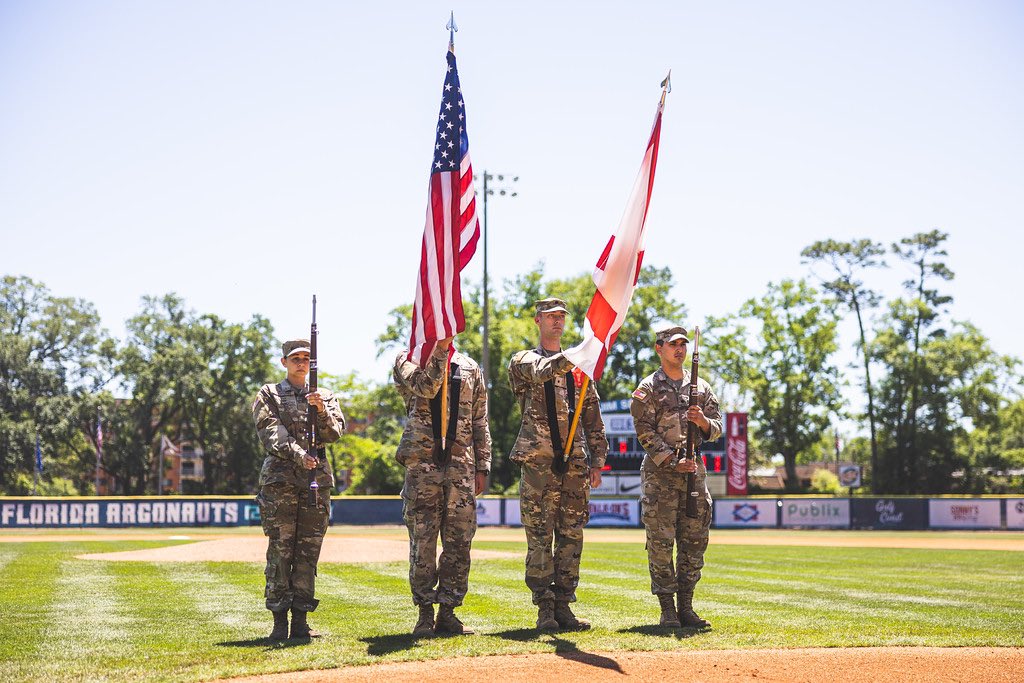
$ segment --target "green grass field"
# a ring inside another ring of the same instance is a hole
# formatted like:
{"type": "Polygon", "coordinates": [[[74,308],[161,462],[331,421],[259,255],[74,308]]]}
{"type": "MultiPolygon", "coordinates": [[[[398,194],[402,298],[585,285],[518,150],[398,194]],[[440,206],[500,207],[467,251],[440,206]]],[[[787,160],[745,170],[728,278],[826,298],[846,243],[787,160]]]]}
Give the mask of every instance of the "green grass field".
{"type": "MultiPolygon", "coordinates": [[[[355,565],[321,564],[318,585],[322,606],[310,619],[327,637],[308,644],[290,643],[274,647],[262,639],[270,629],[269,613],[262,608],[262,566],[256,564],[112,562],[75,559],[80,554],[156,547],[176,541],[93,541],[87,532],[73,542],[0,542],[0,680],[189,680],[389,661],[471,655],[536,652],[907,645],[956,646],[1024,646],[1024,556],[1023,552],[822,547],[711,545],[695,604],[714,624],[714,631],[699,633],[658,629],[656,600],[650,595],[645,552],[639,531],[634,542],[602,542],[602,531],[588,532],[577,613],[596,624],[591,632],[542,635],[531,628],[536,617],[523,581],[523,532],[508,529],[506,541],[477,541],[477,547],[520,553],[516,559],[474,560],[468,598],[459,615],[482,635],[460,638],[416,639],[407,634],[415,619],[404,562],[355,565]]],[[[368,529],[367,534],[395,533],[368,529]]]]}

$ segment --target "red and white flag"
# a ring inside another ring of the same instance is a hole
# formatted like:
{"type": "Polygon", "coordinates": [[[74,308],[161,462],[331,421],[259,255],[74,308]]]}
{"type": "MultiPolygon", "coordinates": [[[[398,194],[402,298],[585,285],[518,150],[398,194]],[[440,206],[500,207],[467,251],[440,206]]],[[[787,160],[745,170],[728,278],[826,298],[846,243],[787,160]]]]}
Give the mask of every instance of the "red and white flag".
{"type": "Polygon", "coordinates": [[[454,47],[451,42],[447,55],[447,71],[444,84],[429,185],[429,195],[412,319],[408,358],[422,366],[432,351],[437,340],[451,336],[465,329],[461,290],[461,272],[474,255],[480,232],[479,220],[477,216],[464,103],[457,71],[454,47]]]}
{"type": "Polygon", "coordinates": [[[596,292],[586,315],[583,341],[563,354],[593,380],[597,382],[603,371],[608,353],[625,319],[640,272],[644,253],[644,228],[654,182],[665,97],[671,86],[666,77],[652,130],[641,167],[617,231],[611,237],[598,260],[593,277],[596,287],[596,292]]]}

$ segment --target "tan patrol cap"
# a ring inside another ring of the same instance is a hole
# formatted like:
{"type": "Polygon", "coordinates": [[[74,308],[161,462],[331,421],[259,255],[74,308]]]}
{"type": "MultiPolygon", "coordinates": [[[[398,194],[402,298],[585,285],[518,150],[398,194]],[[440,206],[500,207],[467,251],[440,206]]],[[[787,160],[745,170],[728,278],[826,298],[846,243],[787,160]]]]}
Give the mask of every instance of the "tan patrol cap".
{"type": "Polygon", "coordinates": [[[536,314],[546,313],[560,311],[568,313],[567,305],[565,301],[554,297],[536,301],[535,304],[536,310],[536,314]]]}
{"type": "Polygon", "coordinates": [[[689,342],[685,328],[678,325],[672,325],[661,329],[656,332],[656,343],[662,344],[674,341],[680,339],[689,342]]]}
{"type": "Polygon", "coordinates": [[[284,342],[282,346],[283,357],[287,358],[297,353],[302,352],[310,353],[310,341],[307,339],[297,339],[284,342]]]}

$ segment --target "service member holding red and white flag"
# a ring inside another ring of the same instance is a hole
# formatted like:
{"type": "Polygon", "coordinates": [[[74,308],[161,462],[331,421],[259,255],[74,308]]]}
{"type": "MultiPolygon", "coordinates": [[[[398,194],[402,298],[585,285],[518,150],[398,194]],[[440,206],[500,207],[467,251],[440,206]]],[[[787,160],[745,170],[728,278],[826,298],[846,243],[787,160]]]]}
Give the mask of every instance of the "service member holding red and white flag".
{"type": "Polygon", "coordinates": [[[639,174],[617,233],[610,239],[598,261],[594,276],[597,291],[586,316],[583,343],[564,352],[559,345],[568,312],[564,301],[553,298],[537,301],[535,320],[540,336],[539,347],[514,354],[509,364],[509,379],[522,411],[523,423],[510,458],[522,465],[520,500],[522,520],[527,536],[526,582],[538,607],[537,628],[544,630],[589,628],[589,623],[576,617],[568,606],[575,601],[583,543],[583,529],[589,519],[589,490],[599,484],[608,448],[596,390],[589,381],[600,377],[609,350],[625,318],[642,262],[644,225],[653,185],[665,96],[669,88],[666,78],[654,125],[639,174]],[[584,437],[577,431],[581,425],[584,437]]]}

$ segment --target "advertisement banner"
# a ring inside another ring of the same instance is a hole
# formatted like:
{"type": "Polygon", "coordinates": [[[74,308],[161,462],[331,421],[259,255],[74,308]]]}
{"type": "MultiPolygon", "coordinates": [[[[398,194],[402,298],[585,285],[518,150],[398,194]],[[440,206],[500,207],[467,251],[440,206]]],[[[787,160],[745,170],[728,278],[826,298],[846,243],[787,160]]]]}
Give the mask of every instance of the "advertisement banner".
{"type": "Polygon", "coordinates": [[[618,481],[619,475],[609,472],[603,474],[600,487],[590,489],[591,496],[613,496],[617,494],[618,490],[618,481]]]}
{"type": "Polygon", "coordinates": [[[635,527],[640,526],[639,501],[635,499],[620,499],[616,500],[590,500],[590,518],[588,526],[624,526],[635,527]]]}
{"type": "Polygon", "coordinates": [[[504,524],[510,526],[522,526],[520,498],[505,498],[504,519],[504,524]]]}
{"type": "Polygon", "coordinates": [[[1006,524],[1008,529],[1024,529],[1024,498],[1006,499],[1006,524]]]}
{"type": "Polygon", "coordinates": [[[632,496],[638,498],[641,494],[641,477],[638,473],[637,475],[618,475],[618,482],[617,495],[632,496]]]}
{"type": "Polygon", "coordinates": [[[911,498],[852,498],[851,503],[852,527],[871,529],[926,529],[928,525],[928,511],[926,499],[911,498]]]}
{"type": "Polygon", "coordinates": [[[726,470],[727,474],[726,493],[731,496],[747,495],[748,491],[747,413],[727,413],[726,418],[726,470]]]}
{"type": "Polygon", "coordinates": [[[721,499],[714,502],[714,524],[716,528],[737,527],[777,527],[777,499],[721,499]]]}
{"type": "Polygon", "coordinates": [[[782,503],[782,527],[819,527],[850,528],[850,499],[838,499],[824,498],[820,499],[802,498],[783,498],[782,503]]]}
{"type": "Polygon", "coordinates": [[[476,498],[477,522],[478,526],[485,526],[500,525],[502,522],[501,516],[502,500],[490,498],[476,498]]]}
{"type": "Polygon", "coordinates": [[[934,528],[963,528],[970,529],[1001,528],[1001,501],[994,499],[930,499],[928,503],[929,517],[929,527],[934,528]]]}
{"type": "Polygon", "coordinates": [[[844,465],[839,467],[837,476],[842,487],[855,488],[862,486],[862,478],[860,465],[844,465]]]}
{"type": "Polygon", "coordinates": [[[120,527],[201,526],[240,526],[260,523],[258,508],[252,499],[191,499],[174,497],[173,499],[118,498],[58,500],[11,500],[0,503],[0,528],[120,527]]]}

